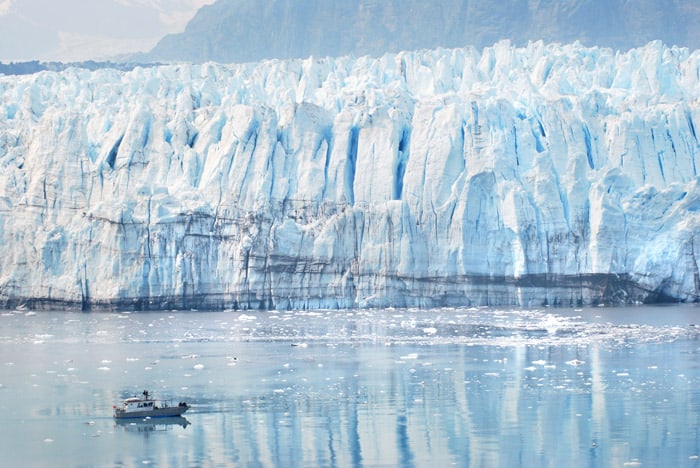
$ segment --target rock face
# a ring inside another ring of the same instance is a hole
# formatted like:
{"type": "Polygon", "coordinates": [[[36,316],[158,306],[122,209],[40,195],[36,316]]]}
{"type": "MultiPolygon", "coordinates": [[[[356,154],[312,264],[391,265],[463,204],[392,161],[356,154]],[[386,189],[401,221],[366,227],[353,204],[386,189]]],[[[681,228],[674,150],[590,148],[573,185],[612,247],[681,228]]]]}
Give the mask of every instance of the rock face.
{"type": "Polygon", "coordinates": [[[191,21],[183,33],[167,36],[147,55],[150,60],[175,60],[195,62],[217,61],[227,63],[278,59],[351,55],[381,55],[385,53],[428,48],[473,46],[479,49],[509,38],[515,45],[524,46],[529,41],[571,43],[577,40],[587,46],[602,46],[625,50],[659,39],[667,44],[696,49],[700,48],[700,7],[695,0],[445,0],[219,0],[212,5],[203,7],[191,21]]]}
{"type": "Polygon", "coordinates": [[[480,52],[470,48],[389,54],[379,58],[272,61],[241,65],[176,65],[126,71],[76,69],[0,79],[0,299],[6,304],[108,306],[144,308],[327,308],[395,306],[576,304],[700,299],[700,206],[700,53],[653,44],[621,54],[603,49],[533,43],[523,49],[500,43],[480,52]]]}

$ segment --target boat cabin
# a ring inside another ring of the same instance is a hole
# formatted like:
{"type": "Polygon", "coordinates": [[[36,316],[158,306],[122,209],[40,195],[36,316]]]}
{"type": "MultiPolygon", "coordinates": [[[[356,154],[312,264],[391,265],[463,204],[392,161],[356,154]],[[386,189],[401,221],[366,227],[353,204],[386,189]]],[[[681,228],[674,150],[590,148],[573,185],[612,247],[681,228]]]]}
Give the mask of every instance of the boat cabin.
{"type": "Polygon", "coordinates": [[[131,397],[124,400],[123,405],[123,411],[127,412],[144,411],[158,409],[158,406],[156,405],[156,401],[149,398],[149,392],[145,390],[143,392],[143,398],[135,397],[131,397]]]}

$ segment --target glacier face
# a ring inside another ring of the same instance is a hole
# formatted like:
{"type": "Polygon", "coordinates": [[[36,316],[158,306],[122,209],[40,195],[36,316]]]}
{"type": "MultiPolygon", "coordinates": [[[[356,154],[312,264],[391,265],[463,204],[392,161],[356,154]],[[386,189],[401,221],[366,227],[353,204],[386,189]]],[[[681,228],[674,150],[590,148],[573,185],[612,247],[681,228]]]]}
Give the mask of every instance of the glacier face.
{"type": "Polygon", "coordinates": [[[538,42],[518,49],[503,41],[487,49],[437,49],[372,57],[273,61],[235,65],[173,65],[129,71],[71,69],[20,77],[0,77],[0,298],[4,303],[106,305],[152,309],[195,307],[248,308],[319,308],[393,306],[574,304],[699,299],[700,209],[700,52],[666,47],[657,42],[625,53],[576,45],[549,45],[538,42]]]}

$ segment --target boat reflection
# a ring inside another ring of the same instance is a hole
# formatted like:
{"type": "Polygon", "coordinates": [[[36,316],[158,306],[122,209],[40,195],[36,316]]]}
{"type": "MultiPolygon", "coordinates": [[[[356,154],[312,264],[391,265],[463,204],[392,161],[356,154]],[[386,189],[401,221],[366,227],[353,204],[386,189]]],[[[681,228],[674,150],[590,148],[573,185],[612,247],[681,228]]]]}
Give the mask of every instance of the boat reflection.
{"type": "Polygon", "coordinates": [[[144,432],[167,431],[173,429],[176,425],[185,428],[191,424],[187,419],[181,416],[175,416],[173,417],[145,418],[116,419],[115,424],[124,428],[124,430],[131,432],[144,432]]]}

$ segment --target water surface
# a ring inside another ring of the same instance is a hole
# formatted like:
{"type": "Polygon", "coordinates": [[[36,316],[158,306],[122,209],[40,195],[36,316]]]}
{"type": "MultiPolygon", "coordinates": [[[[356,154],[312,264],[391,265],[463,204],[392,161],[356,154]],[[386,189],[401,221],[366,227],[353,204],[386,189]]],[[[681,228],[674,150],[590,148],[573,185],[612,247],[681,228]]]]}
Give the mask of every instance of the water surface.
{"type": "Polygon", "coordinates": [[[0,452],[7,466],[509,466],[700,466],[700,372],[698,368],[700,308],[689,306],[659,307],[513,310],[488,308],[477,309],[251,312],[98,313],[3,311],[0,315],[0,452]],[[160,397],[192,404],[184,419],[114,423],[111,406],[145,389],[160,397]]]}

